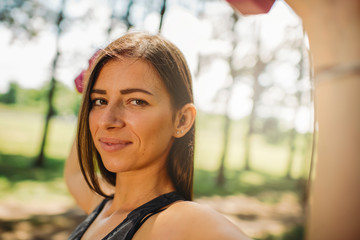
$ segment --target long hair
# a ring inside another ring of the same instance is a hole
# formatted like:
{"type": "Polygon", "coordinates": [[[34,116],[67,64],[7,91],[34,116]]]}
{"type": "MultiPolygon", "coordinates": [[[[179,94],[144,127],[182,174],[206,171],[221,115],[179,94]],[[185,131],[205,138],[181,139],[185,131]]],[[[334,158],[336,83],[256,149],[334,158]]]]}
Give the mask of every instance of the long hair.
{"type": "MultiPolygon", "coordinates": [[[[100,72],[106,63],[112,60],[135,59],[145,60],[155,68],[169,93],[174,110],[174,113],[188,103],[193,103],[192,82],[191,75],[184,56],[176,46],[164,38],[157,35],[152,35],[144,33],[130,33],[121,37],[110,44],[104,49],[100,51],[93,65],[84,94],[78,122],[77,144],[78,148],[78,156],[81,170],[89,187],[97,193],[105,197],[111,197],[104,193],[99,184],[98,171],[104,180],[114,186],[116,178],[116,174],[107,170],[103,164],[101,157],[97,150],[92,139],[89,126],[89,115],[91,108],[90,94],[94,84],[97,79],[100,72]]],[[[194,161],[194,151],[195,125],[181,138],[175,138],[167,160],[167,167],[168,173],[177,192],[183,196],[186,200],[192,200],[194,161]]]]}

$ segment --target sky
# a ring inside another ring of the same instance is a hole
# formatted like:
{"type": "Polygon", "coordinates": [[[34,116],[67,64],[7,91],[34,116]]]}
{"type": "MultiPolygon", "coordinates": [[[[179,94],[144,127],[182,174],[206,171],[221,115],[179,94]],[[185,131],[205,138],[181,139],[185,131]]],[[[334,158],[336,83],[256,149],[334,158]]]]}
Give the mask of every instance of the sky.
{"type": "MultiPolygon", "coordinates": [[[[224,1],[215,1],[211,4],[207,4],[205,11],[208,17],[202,18],[197,15],[193,1],[186,1],[182,4],[176,4],[176,0],[168,2],[167,10],[165,15],[162,35],[176,44],[185,55],[192,73],[196,72],[199,54],[208,55],[212,53],[225,56],[232,53],[230,42],[225,30],[218,39],[214,39],[214,34],[220,35],[214,28],[214,23],[223,23],[220,27],[226,28],[229,24],[225,16],[230,15],[232,11],[231,7],[224,1]]],[[[106,35],[105,31],[109,25],[111,13],[111,9],[101,0],[88,1],[84,0],[68,0],[66,11],[66,16],[74,19],[88,17],[89,21],[78,21],[74,24],[67,26],[60,40],[60,45],[62,53],[56,75],[57,79],[68,86],[74,88],[73,80],[87,65],[87,60],[96,49],[104,47],[112,40],[124,33],[124,27],[116,26],[110,37],[106,35]]],[[[55,54],[55,35],[53,29],[41,32],[38,37],[31,41],[18,40],[11,43],[11,31],[0,25],[0,93],[6,92],[11,81],[15,81],[25,88],[39,88],[50,79],[51,62],[55,54]]],[[[241,36],[252,31],[256,22],[261,24],[260,34],[263,44],[264,53],[268,49],[273,49],[289,33],[287,27],[301,24],[300,20],[283,1],[277,1],[270,14],[246,17],[237,26],[236,32],[241,36]]],[[[194,93],[197,106],[206,111],[221,112],[225,111],[222,103],[214,103],[214,95],[229,82],[229,68],[224,58],[217,58],[211,62],[211,65],[194,79],[194,93]]],[[[234,93],[229,103],[230,115],[234,118],[240,118],[248,115],[252,105],[250,100],[252,93],[251,87],[242,81],[234,86],[234,93]]],[[[145,15],[146,5],[137,4],[133,6],[131,20],[137,24],[138,29],[156,33],[159,20],[159,14],[155,12],[145,15]]],[[[275,77],[289,89],[295,75],[293,69],[285,64],[272,72],[275,77]]],[[[311,111],[305,107],[299,115],[298,131],[307,131],[311,125],[311,111]]],[[[243,48],[238,51],[241,57],[241,51],[247,51],[252,45],[241,38],[243,48]]],[[[293,114],[282,110],[283,118],[291,121],[293,114]]],[[[299,57],[295,55],[287,60],[296,62],[299,57]]],[[[123,9],[127,6],[117,6],[123,9]]]]}

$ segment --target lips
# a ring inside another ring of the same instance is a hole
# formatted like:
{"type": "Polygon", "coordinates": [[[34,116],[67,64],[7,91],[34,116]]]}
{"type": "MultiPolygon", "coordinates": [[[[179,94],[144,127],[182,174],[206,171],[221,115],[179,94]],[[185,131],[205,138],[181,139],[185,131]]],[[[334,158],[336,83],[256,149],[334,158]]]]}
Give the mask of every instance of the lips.
{"type": "Polygon", "coordinates": [[[106,151],[111,152],[117,151],[121,150],[131,144],[133,143],[129,141],[127,141],[111,138],[100,138],[99,141],[101,148],[106,151]]]}

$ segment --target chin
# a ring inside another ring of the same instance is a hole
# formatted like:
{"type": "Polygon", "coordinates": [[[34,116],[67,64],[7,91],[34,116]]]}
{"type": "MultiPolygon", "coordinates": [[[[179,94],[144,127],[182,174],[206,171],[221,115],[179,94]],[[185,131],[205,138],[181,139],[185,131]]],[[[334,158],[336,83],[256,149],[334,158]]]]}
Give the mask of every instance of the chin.
{"type": "Polygon", "coordinates": [[[129,162],[124,162],[123,160],[119,160],[119,158],[113,159],[106,158],[108,159],[103,159],[103,163],[105,167],[109,172],[113,172],[114,173],[130,171],[132,167],[127,164],[129,162]]]}

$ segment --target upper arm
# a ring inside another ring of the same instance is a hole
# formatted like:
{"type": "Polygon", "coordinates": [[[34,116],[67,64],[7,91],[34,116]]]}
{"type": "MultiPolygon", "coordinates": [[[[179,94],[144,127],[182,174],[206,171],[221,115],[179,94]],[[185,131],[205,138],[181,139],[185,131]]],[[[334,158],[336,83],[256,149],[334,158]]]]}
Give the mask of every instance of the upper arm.
{"type": "Polygon", "coordinates": [[[87,213],[91,213],[95,208],[104,198],[97,194],[92,190],[90,188],[86,182],[80,168],[78,161],[77,151],[75,141],[71,150],[66,162],[64,170],[64,175],[65,181],[69,191],[81,209],[87,213]]]}
{"type": "Polygon", "coordinates": [[[179,202],[169,207],[164,213],[160,214],[157,220],[160,225],[165,224],[158,229],[164,229],[169,232],[162,232],[165,240],[167,236],[175,236],[174,239],[197,239],[217,240],[219,239],[230,240],[234,239],[246,240],[250,239],[235,225],[222,215],[214,210],[196,203],[190,202],[179,202]]]}

